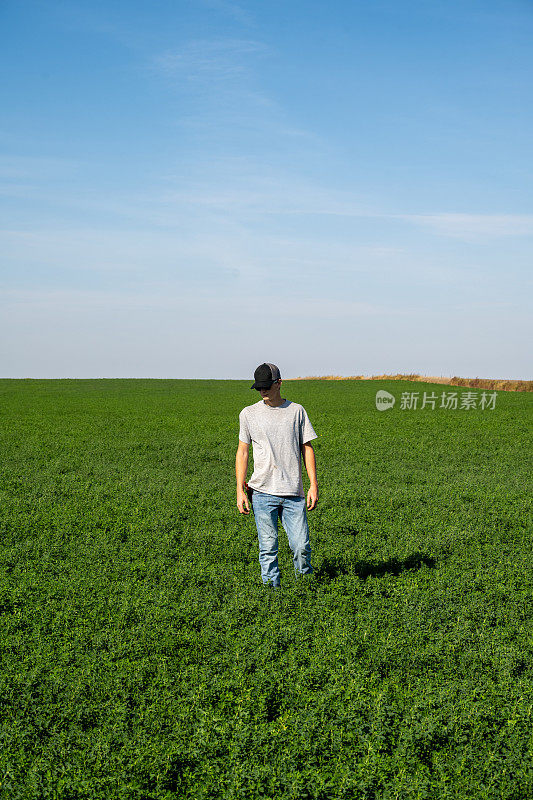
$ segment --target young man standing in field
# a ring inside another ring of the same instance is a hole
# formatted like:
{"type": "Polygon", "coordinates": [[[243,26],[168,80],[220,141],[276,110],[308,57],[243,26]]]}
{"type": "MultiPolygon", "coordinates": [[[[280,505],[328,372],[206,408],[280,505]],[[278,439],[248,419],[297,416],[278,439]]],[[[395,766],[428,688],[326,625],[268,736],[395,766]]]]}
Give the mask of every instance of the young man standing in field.
{"type": "Polygon", "coordinates": [[[318,499],[315,453],[309,441],[318,438],[302,405],[281,398],[280,388],[282,381],[278,366],[264,362],[255,370],[252,388],[260,392],[262,400],[241,410],[239,417],[240,426],[238,448],[236,458],[237,506],[241,514],[250,514],[246,480],[250,442],[253,443],[254,470],[248,484],[259,539],[259,559],[263,584],[280,588],[280,573],[278,563],[278,516],[286,532],[292,552],[296,575],[311,575],[313,571],[310,558],[311,552],[301,465],[302,454],[310,481],[310,488],[307,494],[307,510],[315,509],[318,499]]]}

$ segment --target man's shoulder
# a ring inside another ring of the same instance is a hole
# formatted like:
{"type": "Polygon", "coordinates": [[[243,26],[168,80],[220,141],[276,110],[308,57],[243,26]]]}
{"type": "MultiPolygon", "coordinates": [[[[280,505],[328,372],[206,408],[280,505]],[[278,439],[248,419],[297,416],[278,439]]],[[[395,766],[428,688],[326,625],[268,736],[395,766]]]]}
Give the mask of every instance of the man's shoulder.
{"type": "Polygon", "coordinates": [[[245,407],[241,410],[240,415],[245,415],[246,416],[249,412],[254,413],[255,410],[257,410],[257,407],[263,404],[263,400],[259,400],[259,401],[255,403],[245,407]]]}
{"type": "Polygon", "coordinates": [[[287,407],[290,407],[293,413],[298,414],[305,413],[305,410],[302,404],[298,403],[294,401],[289,401],[289,406],[287,407]]]}

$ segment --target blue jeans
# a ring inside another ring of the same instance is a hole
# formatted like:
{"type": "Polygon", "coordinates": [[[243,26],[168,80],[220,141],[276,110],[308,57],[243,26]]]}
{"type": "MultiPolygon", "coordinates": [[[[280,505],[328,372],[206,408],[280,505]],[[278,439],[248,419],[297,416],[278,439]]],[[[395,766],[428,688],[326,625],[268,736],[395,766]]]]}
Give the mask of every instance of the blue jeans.
{"type": "Polygon", "coordinates": [[[278,517],[287,533],[290,548],[292,549],[295,575],[311,575],[313,571],[310,560],[311,552],[309,533],[306,511],[306,499],[297,495],[289,496],[278,496],[264,493],[254,490],[252,496],[253,510],[258,534],[259,546],[259,559],[263,584],[271,583],[275,587],[280,586],[280,574],[278,562],[278,517]]]}

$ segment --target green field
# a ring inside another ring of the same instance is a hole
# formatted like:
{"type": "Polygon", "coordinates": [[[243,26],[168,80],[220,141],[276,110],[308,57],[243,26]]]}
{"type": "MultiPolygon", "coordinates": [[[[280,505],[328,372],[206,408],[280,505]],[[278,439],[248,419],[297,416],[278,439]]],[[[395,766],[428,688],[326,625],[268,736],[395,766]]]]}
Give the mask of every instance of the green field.
{"type": "Polygon", "coordinates": [[[1,703],[0,798],[122,799],[127,800],[298,798],[525,800],[533,796],[533,560],[531,526],[531,428],[533,397],[526,393],[498,392],[495,410],[400,409],[401,391],[448,391],[457,387],[374,381],[285,381],[281,394],[304,405],[319,437],[315,442],[320,492],[319,508],[309,514],[315,580],[309,586],[296,581],[285,533],[279,535],[283,590],[269,594],[261,584],[255,522],[236,510],[234,468],[239,411],[259,398],[248,381],[98,380],[27,381],[1,380],[0,384],[1,430],[0,555],[1,703]],[[387,389],[397,397],[395,408],[379,414],[373,402],[377,389],[387,389]]]}

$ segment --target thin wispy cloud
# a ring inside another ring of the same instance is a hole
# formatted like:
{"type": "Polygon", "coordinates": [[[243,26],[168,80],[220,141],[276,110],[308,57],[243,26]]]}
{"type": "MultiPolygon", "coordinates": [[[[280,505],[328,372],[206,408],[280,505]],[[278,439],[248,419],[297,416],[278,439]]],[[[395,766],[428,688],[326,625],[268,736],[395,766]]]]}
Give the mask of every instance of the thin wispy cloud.
{"type": "Polygon", "coordinates": [[[7,180],[26,179],[47,181],[72,177],[79,170],[80,164],[79,160],[57,157],[32,156],[31,155],[7,154],[0,154],[0,180],[7,180]]]}
{"type": "MultiPolygon", "coordinates": [[[[150,308],[154,310],[176,310],[188,308],[190,313],[194,313],[190,306],[191,296],[187,293],[180,295],[166,291],[169,287],[164,286],[155,291],[150,288],[141,293],[128,290],[60,289],[2,289],[2,304],[5,310],[21,304],[27,309],[45,309],[56,310],[62,307],[91,309],[96,307],[119,310],[131,310],[143,308],[150,308]]],[[[304,316],[312,313],[319,317],[345,316],[356,312],[360,314],[375,314],[392,310],[390,306],[352,301],[336,300],[332,301],[307,298],[295,306],[293,299],[265,295],[265,302],[272,303],[272,317],[284,316],[288,312],[292,312],[297,316],[304,316]]],[[[244,295],[233,299],[230,305],[235,311],[242,302],[247,306],[254,303],[254,295],[244,295]]],[[[213,297],[203,297],[202,301],[206,309],[220,307],[220,299],[213,297]]],[[[400,309],[396,309],[396,313],[405,313],[400,309]]]]}
{"type": "MultiPolygon", "coordinates": [[[[277,227],[289,225],[291,219],[338,219],[349,230],[350,221],[377,223],[394,238],[394,230],[418,228],[431,236],[490,245],[494,240],[517,239],[533,236],[533,214],[456,213],[451,211],[410,213],[378,208],[367,199],[288,171],[275,171],[255,159],[241,158],[213,159],[186,175],[160,175],[157,182],[143,190],[123,194],[116,192],[81,192],[77,183],[69,183],[68,178],[81,178],[90,165],[66,159],[36,159],[21,156],[14,158],[0,156],[0,170],[6,177],[0,189],[0,195],[42,204],[46,231],[30,230],[24,225],[6,227],[0,234],[6,252],[17,261],[16,248],[23,245],[28,255],[41,245],[44,259],[55,243],[62,250],[65,240],[72,262],[86,263],[91,254],[98,253],[100,262],[139,263],[139,253],[150,250],[163,264],[167,259],[165,253],[173,251],[175,234],[180,236],[180,250],[186,258],[194,251],[203,252],[202,240],[198,238],[199,228],[208,226],[218,239],[224,230],[227,238],[226,250],[232,252],[231,239],[238,232],[252,236],[257,225],[270,217],[274,238],[277,227]],[[56,224],[52,229],[46,215],[54,208],[56,217],[62,208],[69,214],[75,209],[98,215],[105,221],[105,229],[80,229],[69,234],[56,224]],[[137,222],[133,247],[128,244],[132,237],[120,228],[137,222]],[[143,237],[149,243],[139,247],[143,237]],[[27,183],[31,176],[37,183],[27,183]]],[[[400,241],[393,243],[353,242],[353,248],[372,247],[372,252],[403,249],[400,241]]],[[[313,242],[315,235],[312,226],[299,239],[300,247],[305,251],[305,235],[313,242]]]]}
{"type": "Polygon", "coordinates": [[[290,174],[269,175],[257,164],[228,159],[226,163],[211,163],[211,177],[191,175],[187,180],[161,175],[159,187],[121,197],[119,193],[112,194],[80,193],[75,186],[70,187],[64,180],[80,171],[79,162],[57,159],[33,159],[21,156],[15,159],[0,158],[0,173],[5,177],[0,189],[0,195],[100,212],[102,216],[111,214],[117,221],[121,218],[141,220],[150,225],[172,226],[199,211],[216,213],[219,219],[253,220],[266,215],[277,217],[300,216],[379,220],[414,225],[440,237],[482,242],[500,238],[519,238],[533,236],[533,214],[510,214],[435,212],[405,213],[374,209],[365,198],[350,199],[334,188],[305,180],[290,174]],[[172,183],[179,183],[179,188],[172,189],[172,183]],[[49,183],[53,174],[55,187],[49,183]],[[26,182],[31,177],[39,183],[26,182]]]}
{"type": "Polygon", "coordinates": [[[251,13],[238,4],[227,0],[199,0],[203,6],[210,10],[217,11],[232,18],[237,23],[246,27],[250,27],[255,25],[254,19],[251,13]]]}
{"type": "Polygon", "coordinates": [[[460,213],[430,213],[426,214],[395,215],[408,222],[425,227],[442,236],[468,240],[491,240],[495,238],[524,237],[533,236],[533,214],[480,214],[472,213],[468,214],[460,213]]]}
{"type": "Polygon", "coordinates": [[[251,40],[227,39],[213,40],[203,39],[189,42],[180,49],[175,51],[170,51],[157,55],[153,61],[154,67],[166,76],[179,80],[183,80],[191,82],[226,83],[239,79],[246,75],[249,70],[248,62],[250,56],[263,55],[266,51],[266,46],[257,41],[251,40]]]}

